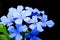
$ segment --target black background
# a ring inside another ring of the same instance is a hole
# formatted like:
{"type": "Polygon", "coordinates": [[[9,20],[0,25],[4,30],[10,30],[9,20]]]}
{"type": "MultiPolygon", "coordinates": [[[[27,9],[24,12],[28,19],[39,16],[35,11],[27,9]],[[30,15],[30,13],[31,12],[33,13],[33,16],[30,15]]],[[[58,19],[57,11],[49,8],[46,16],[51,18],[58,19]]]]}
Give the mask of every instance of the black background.
{"type": "Polygon", "coordinates": [[[44,30],[45,30],[45,31],[39,34],[39,37],[43,40],[59,40],[59,32],[60,30],[59,25],[60,19],[59,12],[58,8],[59,10],[58,6],[57,1],[53,0],[55,1],[49,0],[1,0],[0,3],[0,17],[3,15],[7,15],[9,7],[10,8],[11,7],[15,7],[15,8],[19,5],[23,5],[24,7],[29,6],[33,8],[38,8],[40,10],[44,10],[48,16],[50,21],[51,18],[55,23],[55,25],[51,28],[46,27],[44,30]]]}

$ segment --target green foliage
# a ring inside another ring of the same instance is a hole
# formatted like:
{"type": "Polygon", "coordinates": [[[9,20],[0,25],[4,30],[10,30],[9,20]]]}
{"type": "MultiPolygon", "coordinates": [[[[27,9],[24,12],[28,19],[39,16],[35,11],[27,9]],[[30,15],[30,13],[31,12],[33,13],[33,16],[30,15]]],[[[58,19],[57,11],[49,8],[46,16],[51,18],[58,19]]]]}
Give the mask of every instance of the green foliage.
{"type": "Polygon", "coordinates": [[[10,38],[9,37],[9,36],[5,26],[2,24],[0,24],[0,32],[4,34],[0,34],[0,40],[14,40],[10,38]]]}

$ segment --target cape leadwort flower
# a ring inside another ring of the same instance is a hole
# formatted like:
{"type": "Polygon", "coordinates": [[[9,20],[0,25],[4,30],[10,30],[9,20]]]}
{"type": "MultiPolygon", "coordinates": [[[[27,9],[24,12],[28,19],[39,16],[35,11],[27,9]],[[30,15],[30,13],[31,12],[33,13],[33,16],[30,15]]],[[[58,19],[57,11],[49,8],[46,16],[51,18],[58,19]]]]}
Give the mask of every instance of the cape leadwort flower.
{"type": "Polygon", "coordinates": [[[40,32],[44,31],[39,23],[37,19],[37,16],[33,16],[31,20],[30,19],[30,23],[34,23],[30,25],[29,28],[33,30],[33,29],[37,28],[36,29],[40,32]]]}
{"type": "Polygon", "coordinates": [[[39,34],[39,31],[36,30],[36,28],[32,30],[31,33],[25,33],[26,38],[29,38],[31,40],[42,40],[36,36],[39,34]]]}
{"type": "Polygon", "coordinates": [[[25,25],[20,25],[16,24],[16,28],[15,30],[14,26],[10,26],[8,29],[8,30],[11,34],[8,36],[11,38],[15,37],[15,40],[22,40],[23,36],[22,38],[22,35],[19,33],[24,32],[27,30],[27,26],[25,25]]]}
{"type": "MultiPolygon", "coordinates": [[[[48,16],[44,14],[43,16],[39,16],[38,18],[40,19],[43,24],[44,24],[46,25],[44,26],[53,27],[54,26],[54,22],[52,20],[48,20],[48,16]]],[[[43,27],[44,25],[43,25],[40,23],[43,27]]]]}
{"type": "Polygon", "coordinates": [[[25,20],[27,16],[30,16],[32,12],[29,10],[22,10],[24,9],[23,6],[17,6],[17,9],[13,8],[9,8],[9,11],[7,17],[11,19],[10,20],[14,21],[16,24],[22,24],[23,19],[25,21],[27,20],[25,20]],[[20,22],[21,23],[18,22],[19,20],[20,22]]]}
{"type": "Polygon", "coordinates": [[[9,37],[11,38],[15,37],[15,40],[22,40],[23,36],[22,38],[21,32],[26,32],[28,28],[33,29],[32,30],[31,33],[25,33],[25,36],[28,38],[30,38],[30,40],[42,40],[40,38],[36,37],[38,33],[44,31],[43,27],[47,27],[46,26],[50,27],[54,26],[54,22],[52,20],[48,20],[48,16],[44,14],[46,13],[44,11],[40,11],[36,8],[32,9],[31,7],[25,7],[25,10],[24,7],[22,5],[18,5],[20,6],[17,6],[17,8],[12,8],[14,7],[9,8],[9,12],[8,12],[7,16],[2,16],[0,19],[2,24],[7,25],[8,26],[8,30],[10,34],[9,37]],[[27,26],[22,24],[23,20],[28,24],[30,24],[29,27],[27,27],[27,26]],[[12,26],[12,23],[14,25],[15,22],[15,26],[16,27],[12,26]],[[40,15],[41,13],[42,15],[43,16],[40,15]],[[40,21],[38,21],[39,18],[40,21]],[[32,17],[32,18],[31,19],[31,17],[32,17]]]}
{"type": "Polygon", "coordinates": [[[34,28],[38,28],[36,29],[41,32],[43,31],[42,27],[47,27],[45,26],[52,27],[54,24],[55,23],[51,20],[48,21],[48,16],[43,13],[45,12],[41,12],[44,14],[42,16],[38,16],[39,14],[34,16],[33,14],[31,21],[30,19],[29,23],[34,23],[30,25],[29,28],[33,30],[34,28]],[[38,20],[38,17],[41,21],[38,22],[37,18],[38,20]]]}
{"type": "Polygon", "coordinates": [[[2,16],[1,19],[0,19],[2,24],[9,26],[13,24],[11,21],[12,20],[8,20],[10,19],[5,16],[2,16]]]}

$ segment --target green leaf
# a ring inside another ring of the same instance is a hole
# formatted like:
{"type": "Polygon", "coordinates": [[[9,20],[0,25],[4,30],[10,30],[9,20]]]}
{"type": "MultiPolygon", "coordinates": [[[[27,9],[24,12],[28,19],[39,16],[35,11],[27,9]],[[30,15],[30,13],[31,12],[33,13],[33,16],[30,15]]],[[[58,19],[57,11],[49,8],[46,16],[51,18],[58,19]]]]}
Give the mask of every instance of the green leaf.
{"type": "Polygon", "coordinates": [[[7,35],[8,34],[6,28],[3,24],[0,24],[0,32],[1,32],[7,35]]]}
{"type": "Polygon", "coordinates": [[[0,40],[9,40],[9,39],[5,34],[1,34],[3,35],[0,35],[0,40]]]}
{"type": "Polygon", "coordinates": [[[4,33],[2,34],[0,34],[0,40],[14,40],[10,38],[9,37],[9,33],[7,31],[6,27],[2,24],[0,24],[0,32],[4,33]]]}

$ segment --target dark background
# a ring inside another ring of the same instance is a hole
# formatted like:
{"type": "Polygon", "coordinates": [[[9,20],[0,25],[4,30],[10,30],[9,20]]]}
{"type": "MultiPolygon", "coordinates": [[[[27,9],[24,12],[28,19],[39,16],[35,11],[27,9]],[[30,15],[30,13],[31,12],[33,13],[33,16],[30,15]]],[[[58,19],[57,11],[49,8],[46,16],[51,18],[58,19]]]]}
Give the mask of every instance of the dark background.
{"type": "Polygon", "coordinates": [[[19,5],[23,5],[25,8],[25,6],[29,6],[33,8],[38,8],[40,10],[44,10],[48,16],[50,21],[51,18],[55,23],[55,25],[51,28],[46,27],[44,32],[40,33],[39,36],[42,40],[59,40],[59,38],[60,26],[59,28],[60,17],[58,9],[59,9],[58,6],[57,1],[53,0],[55,1],[49,0],[0,0],[0,17],[4,15],[7,15],[9,7],[10,8],[11,7],[15,7],[15,8],[19,5]]]}

